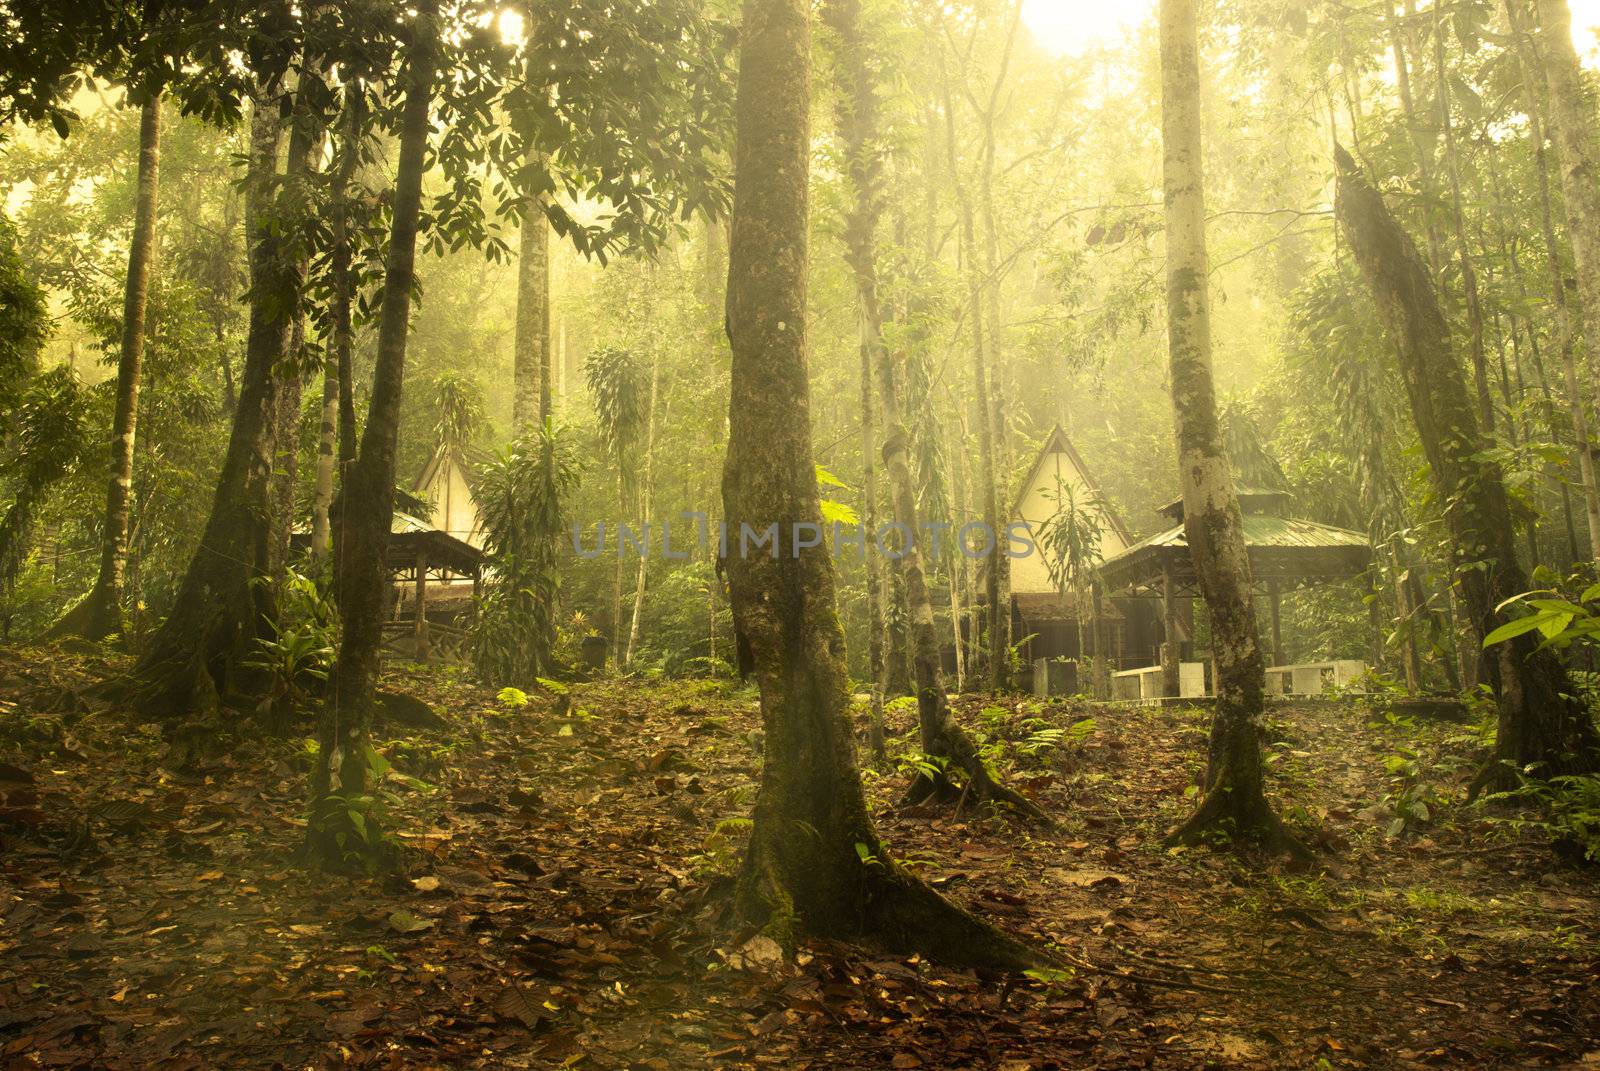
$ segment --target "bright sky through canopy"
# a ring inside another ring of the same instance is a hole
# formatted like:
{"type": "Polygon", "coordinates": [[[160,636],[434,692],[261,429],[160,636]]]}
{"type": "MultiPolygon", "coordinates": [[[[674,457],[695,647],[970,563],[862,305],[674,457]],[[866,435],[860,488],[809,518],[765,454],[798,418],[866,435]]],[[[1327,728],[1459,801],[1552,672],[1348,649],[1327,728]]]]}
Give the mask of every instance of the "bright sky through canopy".
{"type": "MultiPolygon", "coordinates": [[[[1126,31],[1153,17],[1158,0],[1023,0],[1023,19],[1035,40],[1045,49],[1059,55],[1079,55],[1097,46],[1116,43],[1126,31]]],[[[1590,66],[1600,66],[1600,42],[1595,35],[1600,26],[1600,0],[1568,0],[1572,11],[1573,36],[1579,52],[1590,66]]]]}

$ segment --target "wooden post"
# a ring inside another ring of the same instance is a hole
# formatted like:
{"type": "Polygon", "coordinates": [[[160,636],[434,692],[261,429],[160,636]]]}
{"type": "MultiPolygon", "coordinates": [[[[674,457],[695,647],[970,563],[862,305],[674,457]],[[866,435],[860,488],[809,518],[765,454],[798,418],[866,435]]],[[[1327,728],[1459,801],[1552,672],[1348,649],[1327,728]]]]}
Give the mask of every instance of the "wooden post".
{"type": "Polygon", "coordinates": [[[419,541],[415,562],[415,656],[418,662],[426,662],[428,658],[429,639],[426,612],[426,576],[428,564],[425,547],[419,541]]]}
{"type": "Polygon", "coordinates": [[[1281,636],[1281,593],[1276,580],[1268,580],[1268,588],[1273,665],[1280,666],[1287,664],[1281,636]]]}
{"type": "Polygon", "coordinates": [[[1177,637],[1177,600],[1174,593],[1174,579],[1170,566],[1163,568],[1162,593],[1164,620],[1161,650],[1162,683],[1162,694],[1166,697],[1178,697],[1180,693],[1180,647],[1177,637]]]}

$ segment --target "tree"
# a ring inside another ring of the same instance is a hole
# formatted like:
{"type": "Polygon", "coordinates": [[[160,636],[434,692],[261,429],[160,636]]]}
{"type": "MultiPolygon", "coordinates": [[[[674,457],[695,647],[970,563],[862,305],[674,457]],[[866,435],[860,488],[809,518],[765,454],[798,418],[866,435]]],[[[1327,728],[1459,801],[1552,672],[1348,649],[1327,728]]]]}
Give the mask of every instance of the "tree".
{"type": "Polygon", "coordinates": [[[140,105],[138,187],[124,295],[122,343],[118,362],[116,399],[110,446],[110,463],[98,580],[85,599],[49,631],[48,636],[78,634],[95,641],[123,630],[122,605],[127,556],[141,369],[145,345],[145,312],[156,245],[155,228],[158,183],[161,97],[158,92],[146,92],[140,105]]]}
{"type": "Polygon", "coordinates": [[[998,692],[1009,686],[1010,609],[1007,600],[1006,579],[1010,572],[1001,531],[999,478],[997,466],[998,434],[994,418],[997,411],[991,404],[991,383],[984,338],[985,323],[984,290],[979,268],[973,203],[965,183],[960,177],[954,125],[954,102],[942,46],[938,50],[943,96],[946,159],[956,190],[960,213],[960,236],[967,294],[967,316],[970,321],[973,386],[979,436],[979,489],[983,523],[993,536],[985,574],[987,658],[991,687],[998,692]]]}
{"type": "MultiPolygon", "coordinates": [[[[860,516],[863,531],[877,532],[876,439],[873,373],[886,348],[878,289],[874,234],[883,213],[884,191],[878,124],[878,76],[866,38],[860,0],[832,0],[822,8],[824,20],[836,36],[837,121],[855,200],[845,216],[844,243],[855,289],[860,373],[862,479],[860,516]]],[[[865,581],[869,680],[870,746],[876,762],[887,761],[883,707],[887,683],[884,567],[880,554],[867,556],[865,581]]]]}
{"type": "Polygon", "coordinates": [[[475,486],[485,544],[487,577],[474,628],[473,658],[480,677],[487,683],[529,688],[554,670],[559,541],[563,533],[563,504],[577,483],[577,469],[568,437],[560,433],[553,422],[546,422],[535,435],[518,437],[508,449],[480,467],[475,486]]]}
{"type": "Polygon", "coordinates": [[[550,360],[549,228],[541,202],[526,208],[521,227],[514,352],[512,425],[520,435],[549,418],[551,405],[550,360]]]}
{"type": "MultiPolygon", "coordinates": [[[[953,962],[1021,969],[1043,958],[950,904],[891,859],[872,828],[855,759],[843,646],[830,559],[821,545],[796,548],[797,554],[739,553],[730,538],[726,567],[736,630],[748,651],[760,694],[766,741],[753,828],[739,883],[739,902],[745,914],[788,948],[803,934],[875,941],[953,962]]],[[[735,192],[726,324],[733,355],[729,436],[723,483],[724,511],[731,533],[776,523],[786,539],[796,523],[820,527],[821,517],[811,440],[806,348],[806,290],[810,109],[809,6],[804,0],[747,0],[740,57],[735,192]]]]}
{"type": "MultiPolygon", "coordinates": [[[[1485,637],[1506,620],[1501,604],[1526,590],[1528,580],[1517,560],[1506,489],[1499,464],[1487,454],[1438,299],[1412,240],[1400,229],[1375,188],[1343,149],[1336,146],[1337,178],[1336,213],[1342,233],[1371,288],[1380,316],[1394,341],[1414,420],[1450,536],[1452,565],[1473,632],[1485,637]]],[[[1525,634],[1497,646],[1485,667],[1499,707],[1495,753],[1474,780],[1473,791],[1513,786],[1518,770],[1537,766],[1542,776],[1592,771],[1600,765],[1600,736],[1556,655],[1525,634]]]]}
{"type": "Polygon", "coordinates": [[[0,210],[0,401],[7,405],[17,404],[38,368],[38,359],[49,333],[49,312],[45,292],[30,276],[19,252],[17,229],[0,210]]]}
{"type": "Polygon", "coordinates": [[[1600,366],[1593,358],[1593,347],[1600,344],[1600,184],[1600,166],[1596,160],[1592,101],[1584,90],[1579,61],[1572,42],[1570,9],[1566,0],[1534,0],[1540,25],[1539,50],[1550,101],[1549,124],[1552,136],[1574,260],[1580,312],[1590,356],[1591,393],[1600,381],[1600,366]]]}
{"type": "MultiPolygon", "coordinates": [[[[638,495],[638,475],[635,451],[648,419],[647,387],[637,357],[629,350],[604,346],[590,354],[585,364],[585,374],[590,391],[594,398],[602,442],[616,468],[617,505],[620,513],[619,524],[625,523],[638,495]]],[[[619,672],[624,662],[624,649],[622,645],[622,579],[625,568],[621,527],[616,532],[616,557],[611,596],[611,650],[619,672]]]]}
{"type": "Polygon", "coordinates": [[[0,464],[0,474],[13,494],[12,503],[0,517],[0,596],[8,597],[26,556],[37,513],[51,490],[81,460],[88,442],[86,400],[73,372],[64,365],[36,376],[23,394],[16,412],[15,438],[0,464]]]}
{"type": "MultiPolygon", "coordinates": [[[[976,800],[1004,803],[1031,817],[1044,817],[1036,806],[995,780],[971,740],[954,719],[946,695],[931,599],[910,459],[910,438],[903,417],[901,374],[897,357],[885,343],[879,293],[876,234],[883,203],[881,133],[878,128],[877,69],[860,0],[831,0],[824,15],[838,38],[837,65],[841,80],[840,127],[854,200],[846,224],[847,257],[856,290],[862,350],[876,372],[884,420],[883,460],[889,486],[893,520],[902,541],[894,550],[906,593],[909,658],[923,752],[964,772],[976,800]]],[[[937,776],[919,773],[906,798],[918,801],[937,795],[952,799],[960,796],[943,770],[937,776]]]]}
{"type": "MultiPolygon", "coordinates": [[[[1550,277],[1551,303],[1573,437],[1585,507],[1590,558],[1600,563],[1600,483],[1596,474],[1584,395],[1579,385],[1576,350],[1567,286],[1554,224],[1545,136],[1547,124],[1535,81],[1535,60],[1519,12],[1520,0],[1505,0],[1505,8],[1515,39],[1525,112],[1529,119],[1529,139],[1533,147],[1536,184],[1539,194],[1539,217],[1547,270],[1550,277]]],[[[1600,339],[1592,330],[1587,332],[1588,364],[1593,369],[1597,363],[1592,355],[1600,339]]]]}
{"type": "Polygon", "coordinates": [[[188,565],[173,609],[138,660],[127,682],[136,705],[150,716],[174,722],[192,713],[213,714],[229,692],[249,691],[250,670],[244,665],[276,611],[271,587],[257,578],[271,577],[270,545],[274,446],[279,378],[303,284],[294,250],[296,222],[304,219],[305,206],[293,200],[302,183],[280,180],[276,167],[284,126],[284,108],[275,95],[264,94],[257,100],[251,123],[246,222],[250,251],[250,326],[233,425],[210,512],[199,547],[188,565]]]}
{"type": "Polygon", "coordinates": [[[1264,708],[1264,667],[1250,590],[1250,571],[1240,512],[1219,427],[1212,373],[1211,330],[1202,164],[1200,76],[1195,0],[1160,0],[1160,26],[1169,371],[1174,409],[1185,532],[1210,618],[1217,680],[1204,796],[1196,813],[1170,836],[1175,842],[1194,843],[1218,832],[1261,841],[1268,848],[1298,850],[1298,845],[1271,809],[1265,795],[1260,722],[1264,708]]]}
{"type": "Polygon", "coordinates": [[[441,47],[436,7],[421,3],[413,23],[402,84],[404,93],[390,235],[386,259],[372,395],[357,457],[347,477],[339,519],[338,589],[343,630],[319,725],[319,753],[313,776],[307,847],[312,859],[340,868],[351,855],[370,862],[381,833],[371,815],[359,823],[350,817],[366,804],[373,753],[370,738],[374,690],[388,580],[386,553],[392,522],[396,455],[425,161],[430,131],[430,116],[441,47]]]}

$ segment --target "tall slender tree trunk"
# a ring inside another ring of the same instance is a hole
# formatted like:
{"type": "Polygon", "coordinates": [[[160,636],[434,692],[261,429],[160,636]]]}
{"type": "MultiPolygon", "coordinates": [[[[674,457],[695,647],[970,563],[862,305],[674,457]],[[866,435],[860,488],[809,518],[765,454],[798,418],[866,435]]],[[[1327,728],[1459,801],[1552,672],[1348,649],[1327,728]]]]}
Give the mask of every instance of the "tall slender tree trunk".
{"type": "Polygon", "coordinates": [[[299,470],[299,437],[304,377],[301,365],[305,342],[305,318],[303,313],[295,317],[284,364],[280,372],[280,383],[274,415],[274,434],[275,452],[270,557],[270,569],[274,577],[282,576],[288,565],[297,498],[299,470]]]}
{"type": "MultiPolygon", "coordinates": [[[[1481,435],[1433,286],[1411,240],[1399,228],[1378,194],[1348,155],[1336,147],[1339,168],[1336,204],[1338,222],[1372,290],[1381,316],[1397,347],[1413,415],[1439,499],[1452,504],[1444,513],[1463,611],[1477,636],[1486,635],[1502,621],[1501,602],[1527,589],[1527,578],[1517,561],[1507,495],[1499,466],[1483,455],[1481,435]]],[[[1494,647],[1484,664],[1500,705],[1495,753],[1474,782],[1474,790],[1514,783],[1517,768],[1535,767],[1543,775],[1594,770],[1600,763],[1600,738],[1584,705],[1575,699],[1563,665],[1552,651],[1537,649],[1535,637],[1526,635],[1494,647]]]]}
{"type": "Polygon", "coordinates": [[[1217,682],[1204,797],[1195,815],[1172,835],[1175,840],[1193,843],[1218,830],[1260,840],[1272,848],[1299,848],[1266,802],[1260,725],[1264,707],[1264,666],[1251,595],[1251,577],[1240,512],[1217,419],[1213,378],[1201,139],[1202,122],[1195,0],[1160,0],[1160,25],[1167,285],[1168,344],[1185,532],[1209,615],[1217,682]]]}
{"type": "Polygon", "coordinates": [[[937,51],[943,92],[946,159],[959,202],[960,240],[968,300],[967,315],[970,322],[974,394],[979,430],[979,471],[982,518],[991,539],[985,578],[987,660],[991,688],[999,692],[1010,686],[1009,657],[1010,608],[1003,603],[1002,577],[1008,570],[1000,517],[994,414],[991,404],[984,329],[984,295],[978,263],[975,215],[970,194],[959,172],[959,157],[956,145],[953,98],[942,46],[937,51]]]}
{"type": "Polygon", "coordinates": [[[550,358],[549,226],[540,203],[529,205],[521,225],[513,377],[513,426],[518,434],[524,434],[536,423],[542,423],[551,408],[550,358]]]}
{"type": "Polygon", "coordinates": [[[1549,127],[1552,136],[1574,260],[1580,310],[1588,353],[1592,396],[1600,379],[1600,362],[1595,359],[1595,347],[1600,345],[1600,167],[1596,160],[1593,102],[1584,91],[1579,60],[1572,41],[1570,12],[1567,0],[1534,0],[1540,26],[1538,52],[1541,58],[1550,102],[1549,127]]]}
{"type": "Polygon", "coordinates": [[[320,574],[328,560],[331,538],[330,514],[335,488],[339,386],[337,370],[332,362],[324,362],[314,491],[312,504],[311,557],[314,572],[320,574]]]}
{"type": "MultiPolygon", "coordinates": [[[[653,460],[655,451],[660,370],[659,354],[652,351],[645,432],[644,451],[640,481],[641,522],[647,527],[652,524],[653,476],[653,460]]],[[[649,554],[640,553],[636,575],[634,597],[625,657],[621,661],[631,667],[638,642],[647,583],[649,554]]]]}
{"type": "Polygon", "coordinates": [[[393,513],[394,479],[422,187],[438,47],[435,5],[420,3],[406,62],[398,156],[371,399],[358,455],[348,474],[338,523],[341,530],[338,585],[343,631],[319,725],[319,755],[312,777],[312,806],[306,846],[312,858],[335,869],[346,865],[357,834],[361,835],[357,855],[368,861],[378,840],[374,816],[366,815],[364,828],[354,828],[347,801],[368,793],[372,696],[378,669],[383,617],[389,585],[386,558],[393,513]]]}
{"type": "Polygon", "coordinates": [[[123,630],[122,605],[128,554],[135,446],[149,284],[156,249],[155,220],[157,207],[160,135],[160,93],[148,93],[141,104],[135,220],[130,244],[123,310],[123,324],[111,442],[111,453],[98,579],[88,596],[50,631],[50,635],[79,634],[95,641],[123,630]]]}
{"type": "Polygon", "coordinates": [[[284,123],[279,99],[258,97],[252,121],[246,219],[251,269],[250,320],[238,405],[209,518],[179,588],[173,609],[136,664],[130,679],[135,706],[150,716],[173,721],[191,713],[212,713],[229,693],[247,690],[253,672],[244,663],[276,617],[276,600],[271,578],[272,490],[279,371],[289,344],[292,325],[305,283],[285,238],[306,206],[294,199],[303,184],[277,175],[276,164],[284,123]]]}
{"type": "MultiPolygon", "coordinates": [[[[1590,559],[1600,563],[1600,480],[1595,471],[1584,392],[1579,387],[1577,358],[1568,293],[1553,216],[1548,157],[1544,142],[1547,123],[1535,80],[1536,71],[1518,0],[1506,0],[1505,7],[1516,40],[1540,201],[1541,225],[1557,338],[1588,524],[1590,559]]],[[[1600,345],[1600,316],[1590,318],[1589,302],[1600,299],[1600,287],[1579,291],[1585,319],[1585,359],[1592,372],[1600,363],[1594,359],[1595,348],[1600,345]]],[[[1591,228],[1600,227],[1600,217],[1590,216],[1591,233],[1585,236],[1586,265],[1600,271],[1600,234],[1591,228]]],[[[1553,100],[1557,84],[1569,89],[1562,60],[1545,49],[1546,70],[1555,65],[1557,77],[1549,83],[1553,100]]],[[[1570,206],[1567,219],[1575,250],[1579,240],[1570,206]]],[[[1590,207],[1600,212],[1600,201],[1590,197],[1590,207]]],[[[1581,160],[1583,145],[1581,137],[1576,149],[1581,160]]],[[[1570,48],[1570,36],[1561,38],[1570,48]]],[[[1559,33],[1570,34],[1564,24],[1559,33]]],[[[1565,192],[1571,207],[1571,191],[1565,192]]],[[[1558,155],[1566,147],[1558,144],[1558,155]]]]}
{"type": "Polygon", "coordinates": [[[1397,84],[1407,131],[1416,157],[1418,184],[1422,199],[1422,222],[1428,245],[1430,267],[1437,273],[1442,265],[1441,243],[1432,211],[1432,148],[1419,122],[1413,96],[1406,52],[1409,35],[1406,25],[1415,15],[1413,0],[1404,0],[1405,23],[1392,15],[1388,17],[1392,49],[1397,75],[1397,84]]]}
{"type": "Polygon", "coordinates": [[[1444,40],[1444,26],[1441,5],[1434,4],[1434,47],[1436,86],[1444,145],[1445,168],[1450,190],[1453,227],[1469,329],[1469,354],[1472,364],[1481,426],[1486,434],[1492,436],[1496,425],[1494,408],[1490,394],[1484,336],[1484,319],[1480,301],[1477,272],[1467,240],[1455,127],[1452,117],[1444,40]]]}
{"type": "MultiPolygon", "coordinates": [[[[850,717],[843,637],[836,610],[833,569],[826,548],[820,545],[781,555],[729,553],[726,562],[735,624],[760,689],[765,744],[761,782],[737,895],[742,911],[788,949],[803,935],[872,940],[900,951],[916,950],[943,961],[1020,969],[1037,963],[1039,956],[944,900],[891,859],[872,826],[857,768],[850,717]]],[[[805,0],[745,0],[738,90],[735,201],[726,320],[732,352],[729,443],[723,482],[725,516],[732,530],[776,522],[786,537],[796,523],[822,527],[811,440],[806,353],[806,291],[809,155],[809,3],[805,0]]]]}
{"type": "Polygon", "coordinates": [[[981,144],[976,186],[982,233],[983,277],[986,300],[989,385],[996,477],[997,553],[991,557],[991,568],[996,570],[997,601],[1000,608],[998,646],[1003,653],[1004,676],[996,682],[997,689],[1011,687],[1012,606],[1011,559],[1005,552],[1005,539],[1001,531],[1010,519],[1008,491],[1012,460],[1008,422],[1005,329],[1002,301],[1002,282],[1004,273],[999,254],[999,229],[993,189],[996,151],[996,121],[1022,16],[1022,0],[1013,0],[999,67],[985,103],[972,102],[981,128],[981,144]]]}
{"type": "MultiPolygon", "coordinates": [[[[343,140],[330,185],[330,221],[331,249],[329,254],[331,346],[330,371],[336,382],[336,427],[334,459],[334,487],[328,510],[331,546],[336,564],[340,557],[342,527],[338,519],[345,483],[355,460],[358,429],[354,404],[354,327],[355,279],[353,271],[354,248],[350,227],[350,188],[359,166],[364,135],[365,90],[357,83],[346,87],[343,118],[343,140]]],[[[331,572],[332,587],[338,587],[338,565],[331,572]]]]}

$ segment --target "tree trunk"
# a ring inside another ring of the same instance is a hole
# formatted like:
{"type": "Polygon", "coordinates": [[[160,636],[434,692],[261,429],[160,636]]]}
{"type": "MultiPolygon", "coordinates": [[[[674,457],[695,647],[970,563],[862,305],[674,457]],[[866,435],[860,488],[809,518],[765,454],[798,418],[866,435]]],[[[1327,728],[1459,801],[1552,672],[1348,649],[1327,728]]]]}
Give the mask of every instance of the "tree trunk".
{"type": "MultiPolygon", "coordinates": [[[[765,737],[762,777],[737,897],[743,912],[788,949],[803,935],[872,940],[898,951],[918,951],[947,962],[1020,969],[1035,965],[1041,957],[944,900],[890,859],[872,827],[855,761],[842,634],[836,610],[833,571],[826,547],[818,544],[793,556],[729,553],[726,562],[735,623],[759,684],[765,737]]],[[[806,0],[745,0],[737,107],[736,183],[726,323],[732,351],[729,442],[723,484],[726,521],[733,530],[777,522],[786,536],[796,524],[822,525],[811,443],[805,333],[809,152],[809,5],[806,0]]]]}
{"type": "Polygon", "coordinates": [[[984,334],[983,286],[977,263],[977,244],[972,199],[960,175],[954,123],[954,104],[941,46],[938,53],[943,86],[946,157],[959,206],[961,244],[971,332],[974,390],[979,429],[979,461],[983,518],[992,542],[985,576],[987,657],[991,688],[999,692],[1009,687],[1009,606],[1002,606],[1002,575],[1009,571],[1001,530],[994,421],[990,398],[984,334]]]}
{"type": "Polygon", "coordinates": [[[1481,425],[1486,435],[1492,436],[1496,422],[1489,389],[1484,337],[1484,320],[1480,302],[1477,275],[1467,240],[1455,133],[1450,104],[1449,82],[1446,70],[1443,17],[1440,4],[1434,3],[1434,50],[1441,125],[1444,138],[1444,157],[1450,189],[1453,226],[1469,328],[1469,353],[1472,363],[1481,425]]]}
{"type": "MultiPolygon", "coordinates": [[[[656,411],[659,387],[660,360],[658,354],[652,353],[643,460],[640,482],[641,520],[647,531],[652,519],[652,475],[657,423],[656,411]]],[[[624,664],[631,667],[637,646],[647,582],[649,554],[643,551],[639,556],[636,578],[633,604],[624,664]]]]}
{"type": "Polygon", "coordinates": [[[549,226],[540,202],[528,206],[521,228],[514,350],[513,393],[513,427],[517,435],[525,434],[549,415],[551,390],[550,377],[549,226]]]}
{"type": "MultiPolygon", "coordinates": [[[[845,142],[847,168],[855,198],[847,219],[848,259],[855,282],[860,316],[863,360],[876,367],[884,421],[883,459],[888,479],[894,523],[908,536],[898,563],[906,592],[909,652],[924,754],[945,758],[965,772],[972,797],[1011,805],[1029,816],[1044,817],[1040,810],[1020,795],[998,784],[988,772],[975,746],[951,715],[945,690],[910,463],[910,439],[905,426],[898,363],[883,339],[876,256],[876,232],[883,206],[881,151],[877,119],[877,87],[873,64],[861,24],[861,0],[830,0],[827,17],[841,41],[837,66],[841,83],[840,126],[845,142]]],[[[948,786],[948,780],[918,776],[909,798],[920,799],[948,786]]],[[[863,384],[866,411],[870,414],[870,386],[863,384]]]]}
{"type": "Polygon", "coordinates": [[[390,590],[386,558],[393,512],[394,478],[426,148],[438,46],[435,7],[421,3],[405,68],[405,93],[371,399],[357,459],[348,473],[338,523],[341,530],[338,587],[343,628],[339,650],[319,724],[320,753],[312,778],[312,804],[307,843],[309,856],[332,868],[345,868],[353,856],[370,865],[381,841],[374,817],[368,812],[364,826],[350,819],[351,799],[367,795],[373,690],[378,669],[383,615],[390,590]]]}
{"type": "Polygon", "coordinates": [[[1219,831],[1258,840],[1273,848],[1299,848],[1270,808],[1265,796],[1260,722],[1264,708],[1264,667],[1250,590],[1250,567],[1243,536],[1241,515],[1217,421],[1213,382],[1202,166],[1200,89],[1195,0],[1160,0],[1160,22],[1169,359],[1186,536],[1209,614],[1217,681],[1204,799],[1195,815],[1171,836],[1176,841],[1195,843],[1219,831]]]}
{"type": "Polygon", "coordinates": [[[1578,56],[1572,42],[1568,0],[1534,0],[1540,26],[1539,50],[1550,100],[1549,124],[1563,193],[1585,340],[1590,349],[1591,393],[1600,377],[1600,363],[1594,360],[1592,348],[1600,344],[1600,184],[1600,169],[1595,160],[1595,132],[1592,116],[1593,103],[1585,93],[1578,56]]]}
{"type": "Polygon", "coordinates": [[[298,487],[300,419],[304,377],[301,366],[304,349],[305,317],[303,313],[295,316],[285,361],[279,375],[279,387],[274,416],[274,434],[275,452],[271,530],[269,555],[270,573],[275,578],[281,577],[288,566],[298,487]]]}
{"type": "Polygon", "coordinates": [[[258,98],[252,120],[246,222],[250,243],[251,298],[250,321],[237,410],[207,525],[179,588],[174,607],[131,672],[131,698],[140,712],[166,720],[216,712],[221,697],[248,689],[249,672],[242,664],[277,616],[273,585],[258,581],[270,575],[273,460],[279,372],[305,282],[285,245],[286,223],[306,208],[293,200],[300,183],[277,180],[276,162],[284,124],[277,98],[258,98]]]}
{"type": "Polygon", "coordinates": [[[149,282],[156,248],[155,227],[158,187],[161,99],[159,93],[149,93],[141,105],[137,193],[124,296],[123,325],[111,443],[111,455],[98,579],[87,597],[48,632],[49,638],[74,633],[96,641],[123,631],[122,604],[129,543],[135,444],[149,282]]]}
{"type": "Polygon", "coordinates": [[[324,363],[314,494],[312,506],[311,557],[314,572],[320,576],[327,563],[331,538],[330,515],[335,487],[338,412],[339,406],[339,379],[336,365],[330,361],[324,363]]]}
{"type": "MultiPolygon", "coordinates": [[[[1411,86],[1406,52],[1408,35],[1404,23],[1390,14],[1388,18],[1399,93],[1406,127],[1416,156],[1418,186],[1422,202],[1421,218],[1429,249],[1429,265],[1436,273],[1442,266],[1441,243],[1431,209],[1432,184],[1431,167],[1432,149],[1425,137],[1417,118],[1411,86]]],[[[1403,9],[1407,21],[1414,16],[1414,0],[1405,0],[1403,9]]]]}
{"type": "MultiPolygon", "coordinates": [[[[1517,0],[1506,0],[1505,7],[1516,39],[1541,207],[1541,225],[1550,280],[1551,300],[1586,511],[1591,559],[1600,563],[1600,481],[1595,470],[1583,392],[1579,386],[1577,362],[1567,290],[1553,218],[1545,137],[1545,116],[1534,81],[1535,69],[1517,0]]],[[[1585,253],[1581,264],[1600,271],[1600,215],[1574,216],[1575,207],[1600,212],[1600,202],[1581,174],[1577,179],[1583,186],[1576,202],[1563,167],[1568,223],[1576,257],[1581,223],[1588,227],[1582,238],[1585,253]]],[[[1592,373],[1600,364],[1593,355],[1600,343],[1600,317],[1590,312],[1592,301],[1600,300],[1600,285],[1579,291],[1585,326],[1586,362],[1592,373]]],[[[1549,83],[1553,102],[1558,84],[1570,91],[1576,91],[1578,83],[1565,81],[1563,61],[1544,49],[1546,69],[1558,68],[1549,83]]],[[[1581,135],[1584,111],[1570,118],[1579,124],[1580,135],[1574,147],[1558,144],[1558,157],[1564,160],[1574,155],[1581,161],[1587,144],[1581,135]]],[[[1569,35],[1561,39],[1570,48],[1570,33],[1564,22],[1558,32],[1569,35]]],[[[1562,125],[1557,125],[1557,137],[1564,140],[1562,125]]]]}
{"type": "MultiPolygon", "coordinates": [[[[1483,456],[1480,432],[1435,293],[1413,243],[1398,227],[1377,193],[1343,149],[1335,149],[1339,168],[1335,215],[1354,255],[1371,286],[1379,312],[1397,347],[1413,415],[1440,502],[1451,503],[1444,515],[1464,614],[1471,632],[1483,637],[1505,619],[1497,609],[1503,600],[1527,590],[1527,579],[1517,561],[1506,491],[1499,466],[1483,456]]],[[[1575,698],[1564,667],[1552,651],[1536,649],[1536,637],[1527,635],[1494,647],[1484,666],[1500,703],[1495,754],[1474,783],[1474,790],[1514,783],[1518,767],[1536,766],[1542,775],[1593,770],[1600,761],[1600,739],[1585,707],[1575,698]]]]}
{"type": "MultiPolygon", "coordinates": [[[[354,336],[353,313],[356,285],[353,270],[354,249],[350,228],[350,187],[359,165],[364,131],[365,91],[358,85],[346,86],[344,145],[330,185],[330,229],[332,244],[329,260],[332,367],[337,383],[336,486],[329,510],[330,533],[335,562],[339,561],[343,527],[338,518],[345,485],[356,455],[357,425],[354,403],[354,336]]],[[[338,568],[331,573],[332,587],[337,588],[338,568]]]]}

